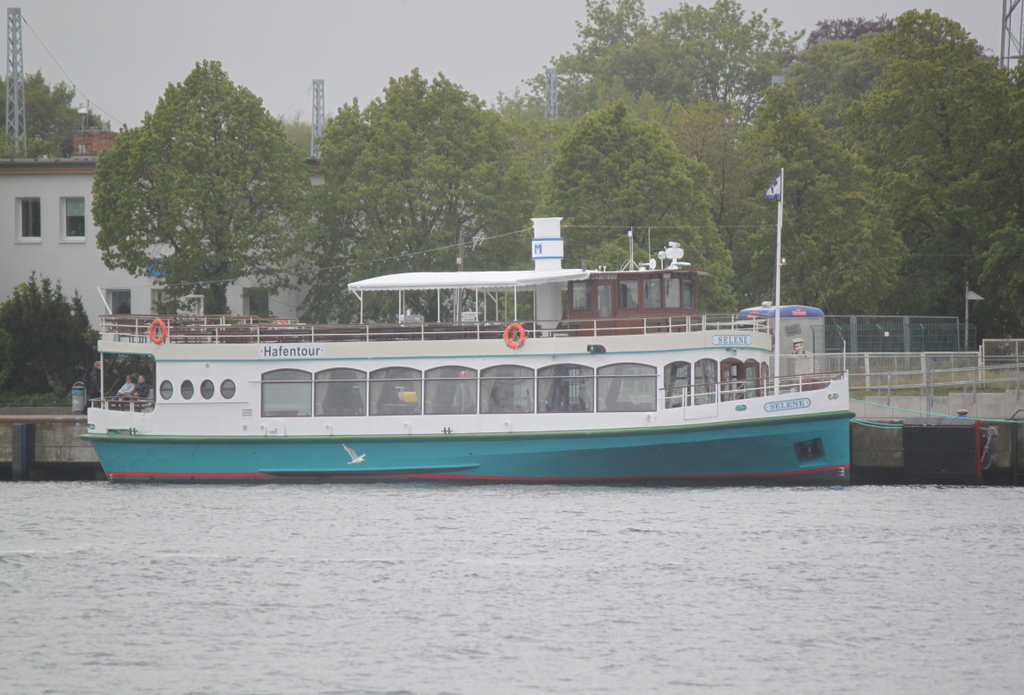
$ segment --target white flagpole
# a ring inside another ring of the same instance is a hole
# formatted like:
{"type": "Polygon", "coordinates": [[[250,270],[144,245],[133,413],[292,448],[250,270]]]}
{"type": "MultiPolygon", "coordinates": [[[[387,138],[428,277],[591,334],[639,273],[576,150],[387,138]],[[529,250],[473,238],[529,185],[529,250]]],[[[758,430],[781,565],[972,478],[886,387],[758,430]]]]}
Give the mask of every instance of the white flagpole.
{"type": "Polygon", "coordinates": [[[774,359],[775,395],[779,395],[780,371],[780,349],[781,341],[780,326],[781,304],[781,250],[784,186],[784,169],[780,169],[779,182],[779,194],[777,210],[777,236],[775,274],[775,298],[774,359]]]}

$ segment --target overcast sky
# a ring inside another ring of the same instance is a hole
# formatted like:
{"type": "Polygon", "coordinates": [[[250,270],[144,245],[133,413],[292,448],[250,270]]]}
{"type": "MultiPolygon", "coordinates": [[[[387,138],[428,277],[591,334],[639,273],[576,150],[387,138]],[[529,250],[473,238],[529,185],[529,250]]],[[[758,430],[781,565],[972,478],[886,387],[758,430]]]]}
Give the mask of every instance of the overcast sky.
{"type": "MultiPolygon", "coordinates": [[[[137,126],[145,111],[152,111],[168,83],[183,81],[198,60],[220,60],[233,81],[254,91],[273,115],[310,117],[312,79],[324,78],[327,115],[355,97],[363,104],[380,94],[390,77],[408,74],[414,67],[430,78],[439,72],[491,103],[499,92],[510,93],[548,64],[551,57],[569,51],[577,38],[576,22],[585,20],[584,0],[185,0],[21,0],[25,74],[41,70],[48,82],[67,81],[76,86],[81,103],[88,99],[115,125],[137,126]]],[[[931,9],[958,22],[993,53],[999,53],[1001,0],[740,0],[747,12],[765,10],[791,32],[813,28],[817,21],[828,18],[896,16],[908,9],[931,9]]],[[[646,0],[649,16],[680,5],[678,0],[646,0]]],[[[691,0],[690,4],[713,5],[713,0],[691,0]]]]}

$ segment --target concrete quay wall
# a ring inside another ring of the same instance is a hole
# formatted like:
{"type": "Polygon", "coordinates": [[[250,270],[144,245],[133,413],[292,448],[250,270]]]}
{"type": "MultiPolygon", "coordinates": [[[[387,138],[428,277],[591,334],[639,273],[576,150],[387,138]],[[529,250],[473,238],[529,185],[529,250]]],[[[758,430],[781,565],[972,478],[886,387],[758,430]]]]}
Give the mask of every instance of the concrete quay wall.
{"type": "Polygon", "coordinates": [[[15,424],[35,424],[35,444],[33,462],[29,469],[29,480],[83,480],[106,479],[95,451],[90,443],[79,437],[87,431],[87,420],[85,416],[67,414],[68,408],[58,409],[23,409],[21,414],[12,414],[10,408],[0,412],[0,480],[10,480],[12,476],[11,464],[14,449],[13,434],[15,424]]]}

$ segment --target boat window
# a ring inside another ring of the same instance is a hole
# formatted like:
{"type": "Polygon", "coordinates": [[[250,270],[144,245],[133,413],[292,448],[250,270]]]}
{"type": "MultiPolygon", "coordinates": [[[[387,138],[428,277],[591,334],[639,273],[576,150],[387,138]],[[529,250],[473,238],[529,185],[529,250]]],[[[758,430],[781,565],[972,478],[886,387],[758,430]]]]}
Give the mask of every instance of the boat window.
{"type": "Polygon", "coordinates": [[[538,369],[538,412],[593,412],[593,392],[594,370],[589,367],[573,364],[560,364],[538,369]]]}
{"type": "Polygon", "coordinates": [[[743,398],[742,384],[740,382],[740,370],[742,365],[739,360],[731,359],[727,359],[720,362],[721,401],[729,401],[743,398]]]}
{"type": "Polygon", "coordinates": [[[761,383],[759,377],[759,363],[755,360],[750,359],[744,362],[742,368],[741,377],[744,382],[745,398],[761,397],[762,393],[761,383]]]}
{"type": "Polygon", "coordinates": [[[611,306],[611,285],[607,284],[601,284],[597,286],[598,292],[597,298],[598,302],[598,315],[602,317],[610,316],[612,311],[611,306]]]}
{"type": "Polygon", "coordinates": [[[636,309],[638,306],[638,280],[620,280],[618,284],[619,288],[619,309],[636,309]]]}
{"type": "Polygon", "coordinates": [[[534,372],[530,368],[512,365],[501,365],[482,370],[480,374],[480,413],[528,413],[534,411],[534,372]]]}
{"type": "Polygon", "coordinates": [[[161,383],[159,390],[161,398],[165,400],[169,400],[173,397],[174,389],[173,384],[169,381],[166,380],[161,383]]]}
{"type": "Polygon", "coordinates": [[[230,379],[225,379],[220,386],[220,392],[222,397],[226,399],[232,399],[236,392],[236,387],[234,382],[230,379]]]}
{"type": "Polygon", "coordinates": [[[603,412],[652,411],[656,409],[656,369],[648,365],[629,363],[611,365],[599,368],[597,374],[597,410],[603,412]]]}
{"type": "Polygon", "coordinates": [[[680,361],[667,364],[664,372],[665,408],[680,408],[685,402],[688,406],[690,401],[688,388],[691,382],[691,366],[689,362],[680,361]]]}
{"type": "Polygon", "coordinates": [[[695,298],[695,281],[691,278],[682,279],[683,295],[683,308],[690,309],[696,309],[695,298]]]}
{"type": "Polygon", "coordinates": [[[644,280],[644,306],[648,309],[658,309],[662,308],[662,287],[661,278],[650,278],[644,280]]]}
{"type": "Polygon", "coordinates": [[[771,371],[768,362],[761,362],[761,378],[771,378],[771,371]]]}
{"type": "Polygon", "coordinates": [[[315,416],[366,416],[367,374],[360,370],[339,368],[320,371],[315,376],[314,411],[315,416]]]}
{"type": "Polygon", "coordinates": [[[677,277],[666,277],[665,298],[665,304],[666,308],[681,308],[681,280],[677,277]]]}
{"type": "Polygon", "coordinates": [[[477,372],[473,369],[457,366],[445,366],[425,371],[424,390],[424,410],[426,414],[475,414],[477,399],[477,372]]]}
{"type": "Polygon", "coordinates": [[[187,400],[191,399],[194,394],[194,386],[190,380],[184,380],[181,385],[180,392],[183,399],[187,400]]]}
{"type": "Polygon", "coordinates": [[[402,367],[390,367],[371,372],[369,385],[370,415],[417,415],[421,413],[421,391],[422,387],[421,372],[415,369],[402,367]]]}
{"type": "Polygon", "coordinates": [[[214,395],[215,391],[215,386],[211,380],[205,380],[201,383],[200,390],[201,394],[204,399],[209,400],[214,395]]]}
{"type": "Polygon", "coordinates": [[[262,417],[306,417],[311,416],[312,386],[310,373],[302,370],[280,369],[262,374],[262,417]]]}
{"type": "Polygon", "coordinates": [[[572,282],[572,310],[590,310],[590,282],[572,282]]]}
{"type": "Polygon", "coordinates": [[[715,392],[715,386],[711,385],[717,381],[717,365],[714,359],[707,358],[697,361],[694,366],[694,405],[714,403],[716,399],[715,392]]]}

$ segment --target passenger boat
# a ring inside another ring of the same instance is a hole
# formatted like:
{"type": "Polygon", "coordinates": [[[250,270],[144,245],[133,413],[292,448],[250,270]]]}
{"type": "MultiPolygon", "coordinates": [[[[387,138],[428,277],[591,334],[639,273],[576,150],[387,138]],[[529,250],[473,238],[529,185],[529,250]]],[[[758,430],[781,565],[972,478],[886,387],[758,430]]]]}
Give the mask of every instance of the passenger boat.
{"type": "Polygon", "coordinates": [[[316,325],[234,316],[104,316],[98,350],[105,358],[115,354],[153,356],[155,400],[132,403],[105,398],[91,402],[88,434],[109,480],[117,482],[353,482],[422,481],[491,483],[722,484],[844,484],[850,479],[848,382],[844,373],[770,376],[771,320],[747,314],[712,316],[697,314],[698,280],[707,273],[681,262],[682,249],[670,245],[661,261],[616,271],[561,268],[560,218],[534,219],[533,271],[410,273],[373,278],[348,285],[362,303],[366,292],[397,292],[398,322],[316,325]],[[405,308],[406,292],[458,292],[463,299],[448,306],[475,307],[446,321],[426,322],[405,308]],[[518,318],[518,295],[531,292],[531,319],[518,318]]]}

